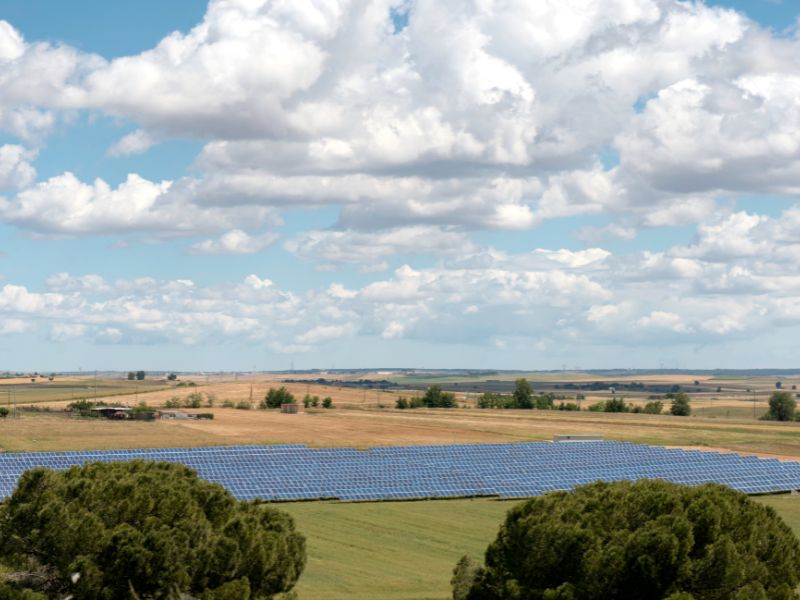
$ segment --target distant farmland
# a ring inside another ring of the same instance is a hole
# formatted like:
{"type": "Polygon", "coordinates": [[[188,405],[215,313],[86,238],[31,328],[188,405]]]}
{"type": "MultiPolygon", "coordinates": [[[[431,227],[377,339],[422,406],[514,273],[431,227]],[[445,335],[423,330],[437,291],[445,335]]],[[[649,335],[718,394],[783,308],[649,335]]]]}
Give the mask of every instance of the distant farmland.
{"type": "Polygon", "coordinates": [[[17,404],[21,405],[82,399],[89,399],[133,395],[165,389],[169,386],[163,381],[153,380],[133,381],[117,379],[99,379],[95,382],[94,378],[57,378],[51,382],[44,378],[37,378],[35,382],[31,382],[30,378],[17,378],[13,380],[0,380],[0,405],[17,404]]]}

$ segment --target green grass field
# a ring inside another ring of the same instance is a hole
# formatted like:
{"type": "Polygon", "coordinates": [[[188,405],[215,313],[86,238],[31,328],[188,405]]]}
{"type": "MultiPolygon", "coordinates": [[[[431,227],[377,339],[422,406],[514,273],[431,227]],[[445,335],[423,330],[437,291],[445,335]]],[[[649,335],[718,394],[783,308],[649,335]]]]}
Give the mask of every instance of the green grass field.
{"type": "Polygon", "coordinates": [[[363,599],[404,600],[443,599],[449,597],[449,581],[453,568],[460,557],[466,553],[481,559],[487,545],[495,536],[505,514],[513,502],[482,499],[408,502],[359,503],[306,503],[277,505],[294,517],[300,530],[307,538],[308,565],[296,589],[301,600],[363,599]]]}
{"type": "MultiPolygon", "coordinates": [[[[298,528],[307,538],[308,564],[296,588],[300,600],[380,599],[392,600],[450,599],[450,577],[457,560],[466,553],[481,561],[488,544],[494,539],[507,511],[516,502],[485,499],[458,500],[370,503],[305,503],[276,505],[295,517],[298,528]]],[[[774,507],[796,533],[800,536],[800,496],[781,495],[758,497],[758,501],[774,507]]]]}

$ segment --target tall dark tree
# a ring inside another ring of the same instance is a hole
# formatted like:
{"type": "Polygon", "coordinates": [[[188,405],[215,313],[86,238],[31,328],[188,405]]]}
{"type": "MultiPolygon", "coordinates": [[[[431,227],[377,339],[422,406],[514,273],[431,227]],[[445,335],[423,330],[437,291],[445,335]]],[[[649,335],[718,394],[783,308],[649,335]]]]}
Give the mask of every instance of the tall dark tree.
{"type": "Polygon", "coordinates": [[[136,380],[140,380],[138,381],[144,380],[146,375],[145,372],[146,371],[140,370],[136,372],[136,380]]]}
{"type": "Polygon", "coordinates": [[[513,393],[514,408],[529,409],[533,407],[533,402],[532,397],[533,391],[528,381],[523,378],[515,380],[515,389],[513,393]]]}
{"type": "Polygon", "coordinates": [[[776,391],[771,396],[769,400],[769,418],[780,421],[789,421],[794,419],[796,404],[796,400],[790,392],[786,391],[776,391]]]}
{"type": "MultiPolygon", "coordinates": [[[[510,510],[496,540],[487,549],[484,566],[475,575],[466,598],[473,600],[526,599],[551,600],[639,600],[645,598],[653,600],[786,600],[798,598],[795,590],[800,582],[800,543],[774,510],[728,488],[713,484],[696,487],[681,486],[661,481],[645,480],[637,482],[594,483],[569,492],[558,492],[535,498],[510,510]]],[[[464,566],[457,570],[459,589],[463,589],[464,566]]]]}
{"type": "Polygon", "coordinates": [[[205,598],[265,599],[292,588],[305,565],[304,538],[296,532],[291,517],[274,509],[238,501],[221,486],[199,479],[195,472],[182,465],[144,461],[94,463],[60,472],[39,468],[24,473],[15,492],[0,509],[0,562],[20,572],[34,571],[40,576],[28,578],[50,597],[71,596],[88,600],[129,600],[133,589],[139,598],[166,599],[178,593],[205,598]]]}

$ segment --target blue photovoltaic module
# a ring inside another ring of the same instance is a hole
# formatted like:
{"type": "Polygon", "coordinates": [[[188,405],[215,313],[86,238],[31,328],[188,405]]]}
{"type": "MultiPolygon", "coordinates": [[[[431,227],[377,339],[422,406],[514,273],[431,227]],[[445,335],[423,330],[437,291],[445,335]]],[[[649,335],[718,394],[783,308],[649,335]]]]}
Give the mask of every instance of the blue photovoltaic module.
{"type": "Polygon", "coordinates": [[[286,500],[331,499],[354,501],[480,496],[531,497],[596,481],[659,479],[691,485],[715,482],[749,494],[800,490],[800,463],[721,453],[678,449],[611,441],[586,442],[486,444],[428,446],[379,447],[362,450],[347,448],[310,448],[303,445],[251,446],[0,454],[0,498],[9,497],[22,473],[35,466],[60,470],[94,461],[153,460],[181,463],[197,471],[202,478],[222,485],[239,499],[286,500]]]}

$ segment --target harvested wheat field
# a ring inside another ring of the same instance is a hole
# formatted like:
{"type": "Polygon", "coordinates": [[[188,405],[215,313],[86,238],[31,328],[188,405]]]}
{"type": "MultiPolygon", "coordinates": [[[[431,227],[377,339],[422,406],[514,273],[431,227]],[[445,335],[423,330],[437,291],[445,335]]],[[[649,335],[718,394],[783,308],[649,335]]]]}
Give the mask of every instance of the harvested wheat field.
{"type": "Polygon", "coordinates": [[[379,445],[477,443],[549,440],[556,433],[600,433],[607,438],[654,444],[712,447],[764,455],[800,457],[800,424],[736,419],[580,412],[458,409],[417,409],[411,410],[342,408],[309,410],[305,414],[286,415],[274,410],[241,410],[215,407],[198,410],[215,414],[213,420],[167,420],[151,422],[111,421],[70,417],[62,412],[28,414],[0,421],[0,446],[7,451],[250,444],[303,443],[316,446],[350,446],[363,447],[379,445]]]}

